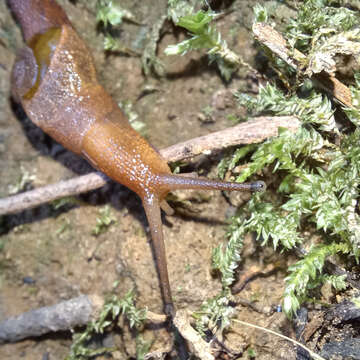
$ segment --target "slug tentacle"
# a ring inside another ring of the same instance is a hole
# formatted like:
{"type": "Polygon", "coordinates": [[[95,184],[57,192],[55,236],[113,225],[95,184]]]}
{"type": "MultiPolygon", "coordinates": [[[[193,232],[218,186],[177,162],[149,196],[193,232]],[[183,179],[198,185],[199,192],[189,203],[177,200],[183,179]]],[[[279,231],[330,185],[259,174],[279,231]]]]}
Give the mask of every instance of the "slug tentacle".
{"type": "Polygon", "coordinates": [[[250,191],[254,192],[265,191],[267,185],[262,181],[256,181],[252,183],[244,183],[228,182],[219,180],[215,180],[203,178],[196,178],[176,175],[162,174],[160,177],[160,182],[169,189],[169,191],[180,189],[197,189],[206,190],[204,189],[213,190],[238,191],[250,191]]]}
{"type": "Polygon", "coordinates": [[[167,267],[165,245],[163,236],[161,216],[160,206],[160,202],[157,196],[152,194],[151,194],[143,199],[143,206],[145,210],[149,225],[152,239],[154,253],[156,261],[160,284],[164,305],[164,310],[167,315],[174,316],[174,308],[171,293],[167,267]]]}

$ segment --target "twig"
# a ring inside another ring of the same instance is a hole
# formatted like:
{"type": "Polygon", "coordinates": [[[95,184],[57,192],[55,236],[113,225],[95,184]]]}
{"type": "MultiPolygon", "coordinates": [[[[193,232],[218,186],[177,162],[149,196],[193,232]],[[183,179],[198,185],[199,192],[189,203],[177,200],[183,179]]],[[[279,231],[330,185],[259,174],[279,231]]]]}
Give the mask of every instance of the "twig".
{"type": "MultiPolygon", "coordinates": [[[[0,323],[0,344],[10,342],[16,342],[31,337],[37,337],[52,332],[69,330],[79,326],[84,326],[90,321],[98,318],[100,312],[104,305],[103,299],[96,295],[84,295],[50,306],[43,307],[23,313],[21,315],[12,317],[0,323]]],[[[211,350],[210,344],[203,340],[199,334],[192,328],[186,311],[180,309],[177,313],[174,319],[174,324],[183,338],[187,340],[201,360],[214,360],[211,350]]],[[[146,321],[155,324],[166,324],[166,315],[147,311],[146,321]]]]}
{"type": "Polygon", "coordinates": [[[10,214],[32,208],[51,201],[57,200],[57,199],[82,193],[99,188],[106,184],[109,179],[103,174],[99,172],[94,172],[89,174],[77,177],[69,180],[65,180],[29,191],[5,198],[0,199],[0,215],[10,214]]]}
{"type": "Polygon", "coordinates": [[[47,333],[52,332],[68,330],[78,326],[86,325],[91,319],[96,318],[98,313],[103,305],[103,300],[97,295],[87,296],[83,295],[51,306],[44,307],[26,312],[18,316],[10,318],[0,323],[0,343],[9,342],[15,342],[30,337],[40,336],[47,333]]]}
{"type": "Polygon", "coordinates": [[[203,339],[201,338],[200,334],[196,332],[196,331],[190,324],[189,318],[186,310],[178,310],[174,319],[173,318],[173,322],[176,327],[185,340],[187,340],[188,344],[193,347],[193,351],[190,351],[202,360],[213,360],[215,359],[212,353],[210,343],[208,343],[203,339]]]}
{"type": "MultiPolygon", "coordinates": [[[[295,132],[301,124],[295,116],[283,116],[281,117],[259,117],[233,127],[224,130],[176,144],[160,151],[161,154],[167,161],[172,162],[187,159],[203,153],[207,154],[231,146],[261,142],[265,139],[277,135],[279,127],[286,128],[295,132]]],[[[81,193],[99,188],[104,185],[109,179],[104,175],[98,172],[94,172],[89,174],[65,181],[43,187],[20,194],[0,199],[0,215],[10,214],[29,209],[54,200],[67,196],[77,195],[81,193]]]]}
{"type": "Polygon", "coordinates": [[[242,325],[255,328],[262,331],[269,333],[284,339],[293,343],[307,351],[313,359],[318,360],[325,360],[325,359],[308,348],[304,345],[297,341],[281,334],[269,329],[258,326],[250,323],[235,319],[231,320],[242,325]]]}
{"type": "Polygon", "coordinates": [[[160,152],[167,161],[177,161],[187,159],[200,154],[209,154],[214,151],[218,151],[227,147],[244,144],[258,143],[270,137],[278,135],[278,127],[283,127],[295,132],[299,128],[300,123],[296,116],[281,116],[279,117],[258,117],[230,128],[207,135],[186,141],[169,147],[160,152]]]}
{"type": "Polygon", "coordinates": [[[146,316],[146,321],[151,323],[154,324],[162,324],[166,322],[167,320],[167,316],[164,314],[159,314],[152,312],[148,310],[147,309],[146,316]]]}
{"type": "Polygon", "coordinates": [[[242,279],[239,279],[232,287],[231,291],[233,295],[238,294],[245,288],[248,283],[260,277],[266,277],[270,276],[280,269],[280,267],[273,264],[268,264],[264,270],[258,270],[258,267],[254,268],[250,268],[242,279]]]}
{"type": "MultiPolygon", "coordinates": [[[[64,301],[51,306],[42,307],[34,310],[31,310],[20,315],[9,318],[0,323],[0,343],[11,342],[16,342],[29,337],[37,337],[52,332],[69,330],[79,326],[87,325],[89,321],[97,319],[101,310],[104,305],[104,300],[99,296],[94,294],[92,295],[84,295],[64,301]]],[[[167,315],[154,313],[147,310],[146,321],[153,324],[165,324],[167,315]]]]}
{"type": "MultiPolygon", "coordinates": [[[[283,36],[269,25],[264,23],[255,23],[252,29],[256,39],[289,65],[296,70],[301,69],[301,64],[305,62],[306,56],[296,49],[290,48],[283,36]]],[[[311,77],[318,82],[322,88],[343,104],[349,107],[352,107],[351,93],[350,89],[332,75],[327,73],[321,72],[323,73],[315,74],[311,77]]]]}

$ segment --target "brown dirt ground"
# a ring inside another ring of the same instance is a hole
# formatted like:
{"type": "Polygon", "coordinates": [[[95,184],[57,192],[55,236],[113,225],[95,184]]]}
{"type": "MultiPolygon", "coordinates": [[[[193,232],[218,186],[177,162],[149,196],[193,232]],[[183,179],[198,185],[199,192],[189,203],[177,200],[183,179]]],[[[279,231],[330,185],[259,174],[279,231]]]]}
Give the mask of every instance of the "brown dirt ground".
{"type": "MultiPolygon", "coordinates": [[[[118,292],[123,294],[135,285],[138,305],[160,313],[162,308],[158,282],[143,210],[137,197],[127,189],[117,185],[110,185],[103,189],[79,197],[77,205],[57,211],[45,206],[6,218],[10,227],[8,232],[0,237],[2,248],[0,252],[0,320],[41,306],[50,305],[81,294],[97,294],[104,296],[111,292],[115,281],[119,281],[118,292]],[[100,210],[105,204],[109,204],[116,221],[106,232],[96,237],[91,234],[100,210]],[[35,280],[35,284],[24,284],[23,277],[30,277],[35,280]]],[[[147,139],[159,148],[233,125],[226,115],[239,113],[228,94],[234,89],[256,90],[256,83],[243,68],[228,85],[224,84],[215,68],[207,65],[207,58],[198,52],[181,57],[165,57],[163,51],[166,46],[185,37],[184,33],[178,32],[175,37],[171,25],[161,39],[158,54],[164,65],[168,75],[162,78],[144,77],[139,58],[114,54],[105,54],[102,48],[103,35],[95,28],[95,1],[81,1],[73,2],[62,0],[60,4],[64,7],[75,27],[93,51],[100,81],[116,100],[129,100],[147,127],[147,139]],[[212,106],[214,121],[202,122],[202,109],[212,106]],[[157,90],[140,98],[146,85],[157,90]]],[[[16,52],[22,45],[21,34],[4,2],[0,2],[0,163],[0,198],[9,195],[9,186],[15,183],[24,170],[35,176],[31,186],[36,187],[72,177],[90,170],[86,163],[58,145],[29,122],[10,99],[10,73],[16,52]]],[[[221,289],[219,278],[211,274],[210,269],[212,248],[225,241],[226,219],[235,210],[220,192],[203,193],[188,191],[176,193],[179,199],[190,203],[188,209],[166,219],[164,227],[170,280],[177,307],[196,311],[204,300],[216,295],[221,289]]],[[[277,272],[267,277],[254,280],[235,298],[256,301],[258,312],[245,306],[238,306],[237,318],[254,323],[294,337],[291,325],[283,313],[269,313],[270,309],[281,303],[284,273],[277,272]]],[[[225,336],[225,344],[234,354],[244,352],[243,359],[247,358],[246,349],[252,347],[257,354],[256,359],[296,359],[294,348],[284,341],[258,331],[245,329],[236,324],[225,336]]],[[[71,344],[71,333],[62,333],[0,346],[0,359],[60,359],[67,355],[71,344]]],[[[249,28],[251,22],[253,1],[249,1],[236,10],[219,20],[217,25],[232,49],[253,65],[256,52],[249,28]]],[[[247,237],[239,275],[255,268],[261,270],[268,264],[279,260],[270,248],[260,251],[253,238],[247,237]]],[[[123,6],[131,10],[147,28],[166,12],[165,1],[152,2],[152,6],[140,1],[124,1],[123,6]]],[[[113,359],[135,358],[135,340],[129,331],[125,330],[122,337],[114,336],[113,340],[119,347],[113,359]]],[[[165,328],[144,330],[144,337],[154,341],[150,351],[166,349],[172,340],[165,328]]],[[[144,27],[126,23],[120,35],[122,41],[130,46],[144,42],[144,27]]],[[[186,169],[212,176],[216,175],[215,163],[221,157],[217,155],[210,158],[201,157],[193,161],[186,169]]],[[[242,199],[234,198],[232,202],[239,203],[242,199]]]]}

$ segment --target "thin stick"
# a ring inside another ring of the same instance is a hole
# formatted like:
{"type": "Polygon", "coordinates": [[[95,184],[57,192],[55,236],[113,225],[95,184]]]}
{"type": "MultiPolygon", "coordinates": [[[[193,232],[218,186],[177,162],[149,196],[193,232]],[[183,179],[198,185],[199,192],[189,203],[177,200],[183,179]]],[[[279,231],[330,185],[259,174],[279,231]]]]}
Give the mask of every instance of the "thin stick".
{"type": "MultiPolygon", "coordinates": [[[[89,323],[89,321],[97,319],[104,305],[104,301],[102,297],[95,294],[83,295],[49,306],[42,307],[28,311],[0,322],[0,344],[10,342],[16,342],[29,337],[36,337],[53,332],[70,330],[76,327],[83,326],[89,323]]],[[[152,324],[165,324],[167,315],[154,313],[147,310],[146,321],[152,324]]]]}
{"type": "Polygon", "coordinates": [[[297,117],[293,116],[286,116],[268,117],[264,116],[255,118],[233,127],[180,143],[169,147],[161,151],[164,158],[170,162],[187,159],[200,154],[208,154],[214,151],[218,151],[231,146],[248,144],[261,142],[267,138],[278,135],[278,128],[282,127],[294,132],[299,128],[300,123],[297,117]]]}
{"type": "Polygon", "coordinates": [[[308,352],[313,359],[318,360],[327,360],[322,357],[311,350],[304,345],[297,341],[286,336],[269,329],[258,326],[250,323],[235,319],[231,319],[233,321],[240,324],[258,329],[265,332],[269,333],[284,339],[293,343],[299,346],[308,352]]]}
{"type": "Polygon", "coordinates": [[[191,326],[188,314],[186,310],[178,310],[174,319],[173,318],[173,322],[176,327],[185,340],[192,346],[194,354],[202,360],[214,360],[215,358],[212,353],[211,344],[206,342],[195,329],[191,326]]]}
{"type": "Polygon", "coordinates": [[[58,303],[54,305],[40,308],[23,313],[18,316],[12,317],[0,323],[0,343],[9,342],[15,342],[29,337],[40,336],[52,332],[68,330],[78,326],[86,325],[91,319],[96,318],[104,303],[101,297],[95,295],[89,296],[83,295],[78,297],[58,303]]]}
{"type": "MultiPolygon", "coordinates": [[[[260,142],[267,138],[278,135],[278,128],[286,128],[294,132],[299,128],[300,124],[299,120],[294,116],[283,116],[281,117],[258,117],[230,128],[204,136],[200,137],[174,145],[160,151],[162,156],[168,161],[172,162],[187,159],[200,154],[210,154],[211,152],[218,151],[227,147],[242,144],[248,144],[260,142]]],[[[11,214],[35,207],[54,200],[68,196],[72,196],[102,187],[109,180],[106,176],[99,172],[95,172],[89,174],[65,181],[35,189],[24,193],[0,199],[0,215],[11,214]]]]}

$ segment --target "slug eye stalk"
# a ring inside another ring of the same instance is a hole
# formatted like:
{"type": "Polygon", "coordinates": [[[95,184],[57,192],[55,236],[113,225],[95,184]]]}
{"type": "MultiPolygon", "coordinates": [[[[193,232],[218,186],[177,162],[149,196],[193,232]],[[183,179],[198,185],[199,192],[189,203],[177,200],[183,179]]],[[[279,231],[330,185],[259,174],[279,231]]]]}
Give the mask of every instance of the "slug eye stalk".
{"type": "Polygon", "coordinates": [[[236,191],[242,191],[261,192],[266,190],[266,184],[262,181],[258,181],[251,183],[244,183],[228,182],[219,180],[215,180],[203,178],[197,178],[175,175],[168,174],[164,174],[160,176],[160,185],[167,189],[169,191],[180,189],[188,189],[211,190],[236,191]]]}
{"type": "Polygon", "coordinates": [[[266,185],[264,181],[256,181],[252,183],[250,183],[251,187],[250,191],[255,192],[264,192],[266,189],[266,185]]]}

